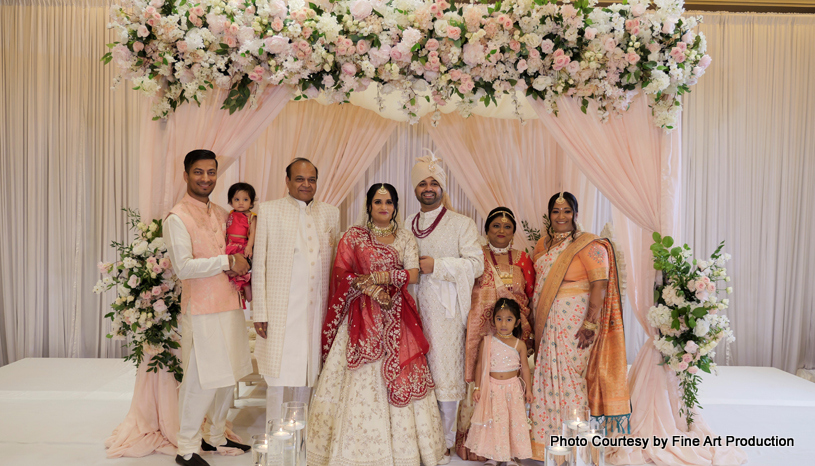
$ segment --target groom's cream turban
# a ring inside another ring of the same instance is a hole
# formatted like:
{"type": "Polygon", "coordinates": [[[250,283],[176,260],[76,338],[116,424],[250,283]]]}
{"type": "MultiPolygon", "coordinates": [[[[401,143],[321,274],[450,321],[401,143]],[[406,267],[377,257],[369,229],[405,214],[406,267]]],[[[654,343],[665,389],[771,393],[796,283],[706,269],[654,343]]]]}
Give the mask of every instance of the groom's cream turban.
{"type": "Polygon", "coordinates": [[[411,170],[411,181],[414,188],[423,180],[429,177],[433,177],[439,184],[442,189],[446,191],[446,175],[441,165],[441,159],[437,158],[431,151],[427,150],[429,154],[418,158],[416,163],[411,170]]]}

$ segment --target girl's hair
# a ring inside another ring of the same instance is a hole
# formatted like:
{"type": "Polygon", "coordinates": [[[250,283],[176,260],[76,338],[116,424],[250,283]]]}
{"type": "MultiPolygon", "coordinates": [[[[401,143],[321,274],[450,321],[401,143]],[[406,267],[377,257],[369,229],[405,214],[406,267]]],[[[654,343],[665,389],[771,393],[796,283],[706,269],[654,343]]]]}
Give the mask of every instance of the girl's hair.
{"type": "Polygon", "coordinates": [[[515,318],[517,323],[512,332],[513,336],[520,339],[521,333],[521,328],[520,324],[521,318],[521,314],[520,307],[516,301],[510,298],[500,298],[495,303],[493,315],[493,322],[494,324],[497,313],[502,309],[508,309],[512,313],[515,318]]]}
{"type": "Polygon", "coordinates": [[[394,211],[391,218],[392,221],[397,218],[399,207],[399,200],[397,190],[391,184],[385,183],[376,183],[369,188],[366,195],[366,205],[367,221],[372,221],[371,215],[373,199],[379,189],[383,187],[389,192],[394,207],[394,211]]]}
{"type": "MultiPolygon", "coordinates": [[[[564,199],[572,210],[573,214],[573,218],[572,223],[573,228],[571,236],[574,239],[577,232],[577,226],[576,222],[574,218],[578,213],[578,202],[575,196],[569,192],[564,191],[563,194],[564,199]]],[[[548,215],[550,222],[549,224],[551,229],[551,218],[554,207],[556,201],[560,195],[560,193],[557,193],[551,197],[548,203],[548,215]]],[[[550,234],[552,233],[550,230],[550,234]]]]}
{"type": "Polygon", "coordinates": [[[245,191],[253,204],[249,207],[251,208],[253,207],[256,200],[256,192],[253,186],[247,183],[243,182],[239,182],[234,184],[229,188],[228,193],[229,204],[231,205],[232,199],[237,193],[241,191],[245,191]]]}

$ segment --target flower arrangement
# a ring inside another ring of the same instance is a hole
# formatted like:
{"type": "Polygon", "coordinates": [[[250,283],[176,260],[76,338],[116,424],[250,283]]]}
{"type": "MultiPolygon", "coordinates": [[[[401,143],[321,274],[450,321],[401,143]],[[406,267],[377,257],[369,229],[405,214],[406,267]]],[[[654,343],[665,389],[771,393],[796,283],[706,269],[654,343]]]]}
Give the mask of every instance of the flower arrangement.
{"type": "Polygon", "coordinates": [[[689,429],[693,421],[693,408],[700,406],[697,398],[698,388],[701,378],[698,374],[699,369],[709,373],[717,367],[713,360],[716,346],[723,340],[729,343],[735,341],[727,316],[720,313],[729,307],[729,299],[717,296],[722,292],[733,293],[724,263],[731,258],[729,254],[721,252],[724,245],[722,241],[708,260],[691,259],[694,251],[687,245],[673,247],[674,241],[670,236],[662,237],[656,231],[653,235],[654,243],[651,247],[654,258],[654,267],[662,276],[661,284],[655,287],[655,305],[650,308],[647,314],[647,321],[660,332],[653,342],[655,347],[663,356],[662,364],[667,365],[676,373],[683,395],[683,405],[679,411],[686,419],[689,429]]]}
{"type": "Polygon", "coordinates": [[[397,93],[403,110],[412,122],[418,121],[418,100],[423,98],[435,106],[434,121],[438,121],[439,107],[454,101],[460,114],[468,117],[476,104],[497,104],[496,96],[509,94],[520,119],[518,93],[543,100],[546,110],[557,114],[557,99],[563,95],[580,99],[584,113],[593,101],[602,120],[626,110],[636,93],[646,93],[658,126],[672,130],[681,109],[680,95],[689,91],[711,62],[703,35],[694,32],[700,17],[684,17],[682,0],[655,0],[656,9],[648,9],[651,0],[634,0],[599,8],[594,0],[564,0],[507,0],[493,4],[455,4],[445,0],[321,0],[320,4],[294,0],[121,0],[110,8],[111,24],[120,34],[102,60],[115,62],[121,73],[115,80],[129,79],[137,90],[161,97],[152,109],[155,119],[166,117],[183,102],[201,102],[212,88],[230,89],[222,107],[232,112],[254,104],[267,86],[290,85],[296,89],[295,101],[324,94],[330,102],[346,102],[351,94],[376,84],[378,105],[384,106],[383,94],[397,93]]]}
{"type": "Polygon", "coordinates": [[[141,364],[145,357],[152,357],[147,370],[155,372],[162,368],[174,374],[176,380],[181,381],[182,373],[180,361],[172,351],[180,347],[177,329],[180,307],[181,285],[172,268],[162,236],[162,221],[157,219],[147,224],[143,223],[138,212],[130,209],[122,209],[127,212],[129,226],[138,236],[129,244],[112,242],[110,246],[117,250],[120,260],[110,263],[101,261],[98,266],[103,277],[94,287],[93,291],[98,294],[115,288],[118,296],[111,305],[113,311],[104,316],[112,320],[111,333],[106,336],[116,340],[126,340],[133,351],[125,359],[141,364]]]}

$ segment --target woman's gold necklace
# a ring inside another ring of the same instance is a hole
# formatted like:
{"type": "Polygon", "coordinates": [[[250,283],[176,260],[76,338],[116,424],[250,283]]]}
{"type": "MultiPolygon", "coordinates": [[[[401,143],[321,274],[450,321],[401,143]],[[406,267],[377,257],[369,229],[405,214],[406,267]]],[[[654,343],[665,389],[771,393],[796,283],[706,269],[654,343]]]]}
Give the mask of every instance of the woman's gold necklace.
{"type": "Polygon", "coordinates": [[[393,234],[395,229],[392,223],[387,226],[389,227],[381,228],[373,224],[373,222],[368,222],[368,227],[371,232],[377,237],[385,237],[393,234]]]}

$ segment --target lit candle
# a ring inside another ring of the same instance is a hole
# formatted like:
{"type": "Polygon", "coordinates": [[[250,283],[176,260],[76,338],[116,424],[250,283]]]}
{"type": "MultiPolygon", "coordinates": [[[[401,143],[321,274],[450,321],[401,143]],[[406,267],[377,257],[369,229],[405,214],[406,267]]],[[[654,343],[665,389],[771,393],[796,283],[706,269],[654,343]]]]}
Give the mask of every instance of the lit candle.
{"type": "Polygon", "coordinates": [[[546,448],[547,457],[546,466],[567,466],[569,465],[572,449],[568,447],[558,446],[550,446],[546,448]]]}
{"type": "Polygon", "coordinates": [[[288,439],[292,437],[292,434],[281,429],[272,434],[277,440],[284,440],[288,439]]]}

